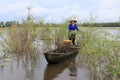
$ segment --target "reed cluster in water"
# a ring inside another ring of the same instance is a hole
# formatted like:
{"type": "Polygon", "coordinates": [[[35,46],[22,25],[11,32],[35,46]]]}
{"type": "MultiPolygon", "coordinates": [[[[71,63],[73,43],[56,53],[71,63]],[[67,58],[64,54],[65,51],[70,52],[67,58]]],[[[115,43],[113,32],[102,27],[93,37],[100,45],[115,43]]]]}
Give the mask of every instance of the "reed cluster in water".
{"type": "Polygon", "coordinates": [[[36,56],[37,48],[33,45],[33,41],[34,42],[36,37],[35,28],[33,24],[31,23],[32,24],[24,23],[22,24],[18,26],[19,25],[14,25],[7,29],[6,29],[5,33],[6,31],[6,35],[3,35],[7,37],[3,39],[3,46],[6,52],[8,53],[12,53],[24,55],[31,55],[29,56],[34,57],[36,56]]]}
{"type": "MultiPolygon", "coordinates": [[[[100,77],[100,76],[102,72],[102,75],[109,77],[109,80],[112,80],[113,78],[120,77],[120,54],[119,56],[120,49],[119,37],[118,35],[120,34],[118,30],[117,34],[114,34],[113,36],[108,32],[106,32],[108,31],[104,29],[106,28],[96,28],[90,27],[84,28],[83,26],[84,31],[80,33],[78,38],[78,43],[81,44],[82,48],[80,51],[82,53],[80,53],[84,58],[85,62],[89,64],[89,67],[91,71],[94,76],[93,80],[97,80],[98,76],[100,77]]],[[[99,79],[102,80],[102,79],[103,78],[99,79]]]]}

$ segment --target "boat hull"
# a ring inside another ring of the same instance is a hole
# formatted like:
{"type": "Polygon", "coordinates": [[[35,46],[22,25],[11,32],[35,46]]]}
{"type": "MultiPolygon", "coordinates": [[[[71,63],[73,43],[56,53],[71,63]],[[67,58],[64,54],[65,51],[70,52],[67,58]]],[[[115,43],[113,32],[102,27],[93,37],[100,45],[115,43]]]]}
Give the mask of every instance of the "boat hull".
{"type": "Polygon", "coordinates": [[[68,59],[72,57],[76,57],[77,53],[78,55],[79,48],[77,47],[73,48],[71,48],[70,51],[66,52],[54,52],[58,49],[54,50],[52,50],[45,53],[44,54],[44,55],[46,59],[49,64],[52,64],[64,61],[66,59],[68,59]]]}

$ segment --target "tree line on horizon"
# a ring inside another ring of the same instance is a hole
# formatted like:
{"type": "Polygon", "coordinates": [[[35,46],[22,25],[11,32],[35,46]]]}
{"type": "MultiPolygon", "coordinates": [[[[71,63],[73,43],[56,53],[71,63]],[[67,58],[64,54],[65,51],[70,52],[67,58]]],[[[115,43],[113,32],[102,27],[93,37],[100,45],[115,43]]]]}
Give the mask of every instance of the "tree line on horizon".
{"type": "MultiPolygon", "coordinates": [[[[89,23],[78,23],[78,26],[89,27],[120,27],[120,22],[110,22],[96,23],[98,22],[91,23],[87,22],[89,23]]],[[[5,21],[7,22],[1,21],[0,24],[0,28],[9,27],[11,27],[13,25],[19,25],[25,22],[20,23],[17,21],[5,21]]],[[[40,22],[36,23],[33,23],[37,26],[41,26],[42,27],[41,25],[45,25],[43,26],[48,25],[52,25],[52,27],[59,27],[62,23],[58,24],[54,23],[47,23],[40,22]]],[[[63,23],[63,24],[64,24],[65,23],[63,23]]]]}
{"type": "Polygon", "coordinates": [[[5,21],[7,22],[1,21],[0,24],[0,28],[9,27],[13,26],[11,25],[17,25],[15,24],[19,25],[19,22],[14,20],[15,21],[5,21]]]}
{"type": "Polygon", "coordinates": [[[102,23],[98,23],[97,22],[93,23],[84,23],[80,24],[81,26],[88,27],[120,27],[120,22],[108,22],[104,23],[106,22],[102,23]]]}

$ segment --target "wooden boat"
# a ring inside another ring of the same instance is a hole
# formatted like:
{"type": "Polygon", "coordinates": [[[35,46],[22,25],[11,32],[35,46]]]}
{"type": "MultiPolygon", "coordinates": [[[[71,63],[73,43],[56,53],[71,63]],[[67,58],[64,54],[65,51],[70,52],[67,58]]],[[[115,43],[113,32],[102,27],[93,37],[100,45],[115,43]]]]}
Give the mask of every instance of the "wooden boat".
{"type": "Polygon", "coordinates": [[[80,46],[70,46],[70,47],[66,49],[67,48],[60,48],[53,50],[48,51],[44,53],[44,55],[46,59],[49,64],[53,64],[56,63],[61,62],[66,59],[70,58],[77,55],[78,52],[80,48],[78,47],[80,46]]]}

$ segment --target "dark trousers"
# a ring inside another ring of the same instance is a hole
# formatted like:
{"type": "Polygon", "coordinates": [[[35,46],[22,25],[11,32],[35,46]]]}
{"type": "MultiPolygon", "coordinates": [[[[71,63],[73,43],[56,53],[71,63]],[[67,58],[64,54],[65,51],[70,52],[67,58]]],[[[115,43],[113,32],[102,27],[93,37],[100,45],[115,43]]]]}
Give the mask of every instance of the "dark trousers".
{"type": "Polygon", "coordinates": [[[71,40],[73,45],[75,45],[75,36],[76,36],[75,32],[69,32],[68,36],[69,40],[71,40]]]}
{"type": "Polygon", "coordinates": [[[71,40],[73,45],[75,45],[75,38],[71,39],[70,37],[69,40],[71,40]]]}

